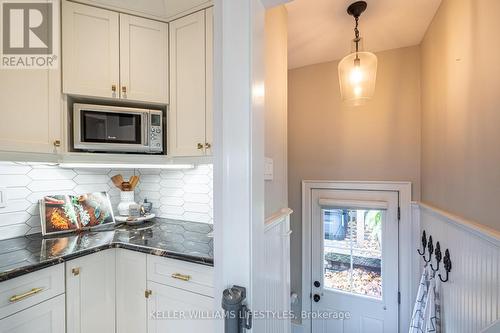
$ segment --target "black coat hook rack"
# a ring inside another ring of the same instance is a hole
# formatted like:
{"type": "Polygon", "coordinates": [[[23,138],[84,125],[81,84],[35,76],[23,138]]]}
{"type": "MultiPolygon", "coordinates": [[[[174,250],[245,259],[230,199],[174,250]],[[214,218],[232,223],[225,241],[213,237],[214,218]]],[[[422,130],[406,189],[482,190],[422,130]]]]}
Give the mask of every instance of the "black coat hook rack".
{"type": "Polygon", "coordinates": [[[439,270],[439,266],[442,259],[442,255],[440,247],[440,243],[438,242],[437,241],[436,246],[435,251],[434,251],[436,263],[436,268],[434,268],[432,262],[431,265],[431,269],[435,272],[439,270]]]}
{"type": "Polygon", "coordinates": [[[423,230],[421,239],[422,249],[417,249],[417,251],[423,258],[426,263],[430,263],[430,267],[432,271],[437,272],[440,270],[440,264],[443,260],[443,265],[446,272],[446,276],[445,280],[439,272],[438,276],[442,282],[447,282],[449,279],[449,273],[452,268],[452,264],[449,251],[446,248],[444,258],[442,254],[439,240],[434,247],[433,239],[431,234],[427,239],[427,235],[425,230],[423,230]],[[436,267],[433,266],[432,260],[433,254],[436,262],[436,267]]]}

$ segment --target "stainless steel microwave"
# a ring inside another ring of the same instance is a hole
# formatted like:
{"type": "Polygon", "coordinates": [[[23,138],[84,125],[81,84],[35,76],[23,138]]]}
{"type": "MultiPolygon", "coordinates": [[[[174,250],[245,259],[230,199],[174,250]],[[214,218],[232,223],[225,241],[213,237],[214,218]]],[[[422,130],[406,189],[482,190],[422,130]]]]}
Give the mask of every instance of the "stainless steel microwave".
{"type": "Polygon", "coordinates": [[[164,131],[163,118],[163,114],[161,110],[153,110],[133,108],[84,104],[74,103],[73,108],[73,145],[75,149],[86,151],[113,152],[143,153],[156,154],[163,153],[164,131]]]}

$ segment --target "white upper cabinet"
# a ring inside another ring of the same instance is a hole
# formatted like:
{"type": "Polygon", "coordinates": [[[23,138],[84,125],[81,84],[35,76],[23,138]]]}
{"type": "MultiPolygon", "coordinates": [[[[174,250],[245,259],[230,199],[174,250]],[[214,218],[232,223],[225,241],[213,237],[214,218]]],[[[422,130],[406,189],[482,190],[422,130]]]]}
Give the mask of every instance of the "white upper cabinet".
{"type": "Polygon", "coordinates": [[[69,94],[96,97],[117,98],[156,103],[168,104],[168,24],[80,4],[63,1],[63,92],[69,94]]]}
{"type": "Polygon", "coordinates": [[[62,1],[62,26],[63,92],[69,94],[114,98],[118,97],[118,91],[120,70],[119,65],[119,14],[115,12],[70,2],[62,1]]]}
{"type": "Polygon", "coordinates": [[[149,0],[145,1],[129,0],[79,0],[79,2],[86,3],[115,10],[133,14],[140,16],[145,16],[167,21],[185,15],[202,8],[210,5],[214,2],[211,0],[149,0]]]}
{"type": "Polygon", "coordinates": [[[61,122],[62,106],[60,94],[60,71],[56,69],[22,69],[16,70],[10,69],[8,70],[0,70],[0,114],[2,118],[0,122],[0,151],[5,152],[34,153],[57,154],[61,138],[61,122]]]}
{"type": "Polygon", "coordinates": [[[165,23],[141,18],[124,14],[120,14],[120,67],[121,89],[120,87],[121,98],[161,103],[168,103],[168,25],[165,23]]]}
{"type": "Polygon", "coordinates": [[[212,43],[212,32],[207,29],[211,24],[207,25],[207,21],[212,19],[205,11],[200,11],[171,22],[170,27],[170,100],[169,125],[169,147],[171,156],[199,156],[209,153],[211,145],[207,132],[211,137],[211,129],[207,130],[207,124],[211,127],[211,119],[207,123],[207,118],[211,118],[211,108],[206,106],[211,103],[211,98],[207,98],[207,94],[212,94],[207,88],[211,86],[209,75],[212,71],[207,69],[211,64],[212,57],[207,57],[207,54],[212,52],[212,47],[207,47],[207,43],[212,43]]]}

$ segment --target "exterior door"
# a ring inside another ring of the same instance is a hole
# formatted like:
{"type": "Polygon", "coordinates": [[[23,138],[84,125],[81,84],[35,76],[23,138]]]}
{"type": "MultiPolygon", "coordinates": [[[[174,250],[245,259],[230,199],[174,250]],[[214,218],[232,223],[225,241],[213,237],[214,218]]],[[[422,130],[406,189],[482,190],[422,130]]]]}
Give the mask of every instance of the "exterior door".
{"type": "Polygon", "coordinates": [[[318,315],[311,320],[313,333],[389,333],[398,332],[398,192],[384,191],[358,191],[318,189],[312,191],[312,284],[311,288],[312,306],[311,313],[318,315]]]}

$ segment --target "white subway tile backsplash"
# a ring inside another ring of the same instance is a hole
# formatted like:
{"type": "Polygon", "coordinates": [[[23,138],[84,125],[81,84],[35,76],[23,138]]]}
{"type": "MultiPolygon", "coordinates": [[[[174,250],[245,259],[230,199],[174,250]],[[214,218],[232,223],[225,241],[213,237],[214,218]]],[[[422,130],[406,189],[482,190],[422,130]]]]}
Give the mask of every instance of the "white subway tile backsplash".
{"type": "Polygon", "coordinates": [[[20,212],[7,213],[3,214],[2,215],[0,219],[0,227],[16,224],[22,224],[29,220],[31,216],[30,214],[24,211],[20,211],[20,212]]]}
{"type": "Polygon", "coordinates": [[[7,239],[16,237],[27,234],[30,229],[30,228],[27,224],[23,223],[22,224],[8,225],[9,226],[0,227],[0,239],[7,239]]]}
{"type": "Polygon", "coordinates": [[[0,239],[6,239],[32,233],[40,232],[39,199],[46,195],[66,194],[73,195],[97,191],[108,191],[111,202],[115,209],[120,199],[120,191],[115,187],[110,179],[113,175],[120,174],[126,179],[133,175],[139,175],[141,178],[135,194],[135,201],[142,202],[146,197],[153,205],[153,212],[162,217],[208,223],[213,223],[212,165],[200,165],[193,169],[179,171],[175,170],[146,169],[138,170],[88,169],[63,169],[56,166],[43,164],[31,165],[9,162],[0,162],[0,187],[5,187],[4,192],[7,199],[7,207],[0,209],[0,239]]]}
{"type": "Polygon", "coordinates": [[[74,178],[74,182],[78,184],[103,184],[101,183],[107,184],[110,179],[110,177],[106,175],[92,174],[87,174],[83,175],[79,175],[74,178]]]}
{"type": "Polygon", "coordinates": [[[69,179],[69,180],[73,179],[76,175],[74,171],[69,169],[51,168],[39,168],[31,170],[27,175],[32,179],[35,180],[54,180],[69,179]]]}
{"type": "Polygon", "coordinates": [[[162,171],[161,171],[160,175],[162,178],[171,179],[182,179],[186,173],[181,171],[178,171],[164,170],[162,171]]]}
{"type": "Polygon", "coordinates": [[[7,204],[6,207],[0,209],[2,213],[9,213],[13,212],[24,211],[28,208],[30,207],[31,203],[25,199],[16,199],[14,200],[7,200],[7,204]]]}
{"type": "Polygon", "coordinates": [[[31,181],[29,177],[25,175],[10,174],[8,175],[0,175],[0,186],[4,187],[15,186],[24,186],[28,185],[31,181]]]}
{"type": "Polygon", "coordinates": [[[208,195],[204,194],[198,194],[190,193],[186,193],[183,197],[183,198],[185,202],[202,203],[209,203],[211,199],[210,198],[208,195]]]}
{"type": "Polygon", "coordinates": [[[176,179],[165,179],[160,182],[160,184],[162,187],[173,188],[183,188],[185,184],[182,180],[176,179]]]}
{"type": "Polygon", "coordinates": [[[38,191],[67,190],[71,190],[77,185],[71,180],[62,179],[58,180],[35,180],[26,185],[28,189],[34,192],[38,191]]]}
{"type": "Polygon", "coordinates": [[[75,192],[80,194],[82,193],[101,192],[106,192],[110,190],[110,186],[106,183],[103,183],[99,184],[91,184],[79,185],[75,187],[75,192]]]}
{"type": "Polygon", "coordinates": [[[176,206],[180,206],[184,205],[184,201],[182,198],[174,197],[164,197],[160,199],[160,203],[163,205],[176,206]]]}
{"type": "Polygon", "coordinates": [[[22,175],[27,173],[33,169],[29,166],[26,166],[14,163],[6,162],[0,162],[0,175],[22,175]]]}
{"type": "Polygon", "coordinates": [[[203,194],[207,194],[210,192],[210,188],[205,184],[194,184],[190,183],[192,184],[186,184],[183,188],[186,193],[203,194]]]}
{"type": "Polygon", "coordinates": [[[167,196],[178,197],[182,198],[183,197],[185,193],[183,189],[181,188],[174,188],[162,187],[160,190],[160,195],[163,196],[167,196]]]}
{"type": "Polygon", "coordinates": [[[210,182],[210,178],[206,175],[186,175],[183,179],[186,184],[207,184],[210,182]]]}
{"type": "Polygon", "coordinates": [[[13,187],[3,190],[6,199],[4,200],[10,200],[21,199],[25,198],[32,193],[31,192],[31,191],[24,187],[13,187]]]}

